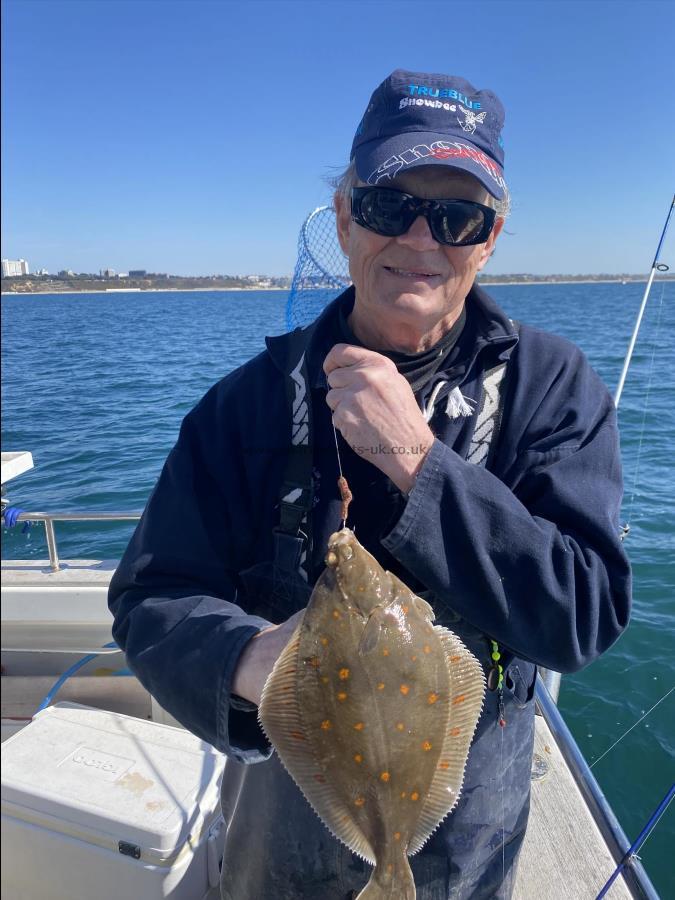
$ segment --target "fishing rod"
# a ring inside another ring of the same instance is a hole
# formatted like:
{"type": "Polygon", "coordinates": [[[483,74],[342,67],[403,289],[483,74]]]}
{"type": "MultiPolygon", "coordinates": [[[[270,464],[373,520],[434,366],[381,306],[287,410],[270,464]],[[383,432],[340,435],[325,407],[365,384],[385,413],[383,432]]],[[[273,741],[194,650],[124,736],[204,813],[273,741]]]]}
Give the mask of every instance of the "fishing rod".
{"type": "Polygon", "coordinates": [[[614,398],[615,407],[618,408],[625,381],[645,309],[654,278],[657,271],[666,272],[669,267],[658,262],[659,256],[675,205],[675,196],[674,194],[658,245],[647,284],[640,307],[619,381],[614,398]]]}
{"type": "Polygon", "coordinates": [[[595,900],[601,900],[605,897],[611,886],[625,867],[631,864],[637,853],[640,848],[645,842],[666,810],[675,795],[675,784],[673,784],[634,842],[626,852],[624,856],[610,878],[603,887],[595,900]]]}

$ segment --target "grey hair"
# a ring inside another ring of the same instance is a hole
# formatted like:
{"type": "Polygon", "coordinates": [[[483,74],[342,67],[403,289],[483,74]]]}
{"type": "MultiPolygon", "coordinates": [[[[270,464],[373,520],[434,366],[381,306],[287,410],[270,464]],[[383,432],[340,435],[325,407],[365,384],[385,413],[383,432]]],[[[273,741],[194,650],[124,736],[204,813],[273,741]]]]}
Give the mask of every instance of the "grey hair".
{"type": "MultiPolygon", "coordinates": [[[[327,179],[329,185],[346,200],[350,200],[352,188],[359,184],[359,180],[356,168],[355,162],[352,160],[347,167],[327,179]]],[[[498,217],[505,219],[509,216],[511,209],[511,196],[507,186],[505,189],[505,195],[503,199],[498,200],[488,193],[486,204],[495,210],[498,217]]]]}

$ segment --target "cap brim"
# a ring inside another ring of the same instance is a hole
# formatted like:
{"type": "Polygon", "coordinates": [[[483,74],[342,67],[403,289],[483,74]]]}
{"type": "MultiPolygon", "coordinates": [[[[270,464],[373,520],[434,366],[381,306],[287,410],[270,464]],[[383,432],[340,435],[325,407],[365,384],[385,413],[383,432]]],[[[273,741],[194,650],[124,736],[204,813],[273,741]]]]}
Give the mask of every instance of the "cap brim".
{"type": "Polygon", "coordinates": [[[464,171],[477,178],[493,197],[499,200],[504,198],[506,185],[501,166],[468,140],[450,140],[448,135],[436,133],[413,132],[367,142],[358,147],[355,154],[356,171],[361,181],[373,185],[385,183],[400,174],[420,166],[443,165],[464,171]]]}

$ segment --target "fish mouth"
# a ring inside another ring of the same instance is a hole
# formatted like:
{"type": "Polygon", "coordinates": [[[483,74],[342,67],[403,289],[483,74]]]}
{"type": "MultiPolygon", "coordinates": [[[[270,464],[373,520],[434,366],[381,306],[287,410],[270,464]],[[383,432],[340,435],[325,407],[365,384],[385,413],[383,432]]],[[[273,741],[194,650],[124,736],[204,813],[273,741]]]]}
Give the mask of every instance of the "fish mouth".
{"type": "Polygon", "coordinates": [[[354,537],[353,533],[349,528],[344,528],[339,531],[332,534],[328,541],[328,551],[325,559],[326,565],[331,568],[335,568],[342,562],[350,560],[353,556],[353,549],[352,544],[354,537]]]}

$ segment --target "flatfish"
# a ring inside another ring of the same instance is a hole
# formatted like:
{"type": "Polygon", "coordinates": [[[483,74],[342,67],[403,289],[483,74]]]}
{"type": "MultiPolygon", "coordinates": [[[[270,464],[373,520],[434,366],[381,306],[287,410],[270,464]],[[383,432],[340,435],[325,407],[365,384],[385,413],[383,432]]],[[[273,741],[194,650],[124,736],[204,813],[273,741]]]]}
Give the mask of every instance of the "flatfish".
{"type": "Polygon", "coordinates": [[[382,568],[346,527],[330,536],[325,569],[316,584],[302,620],[266,681],[259,709],[260,723],[287,770],[330,832],[375,867],[360,900],[414,900],[416,893],[408,856],[417,852],[459,799],[469,748],[482,707],[485,685],[482,667],[454,633],[433,624],[434,614],[428,603],[410,591],[398,578],[382,568]]]}

